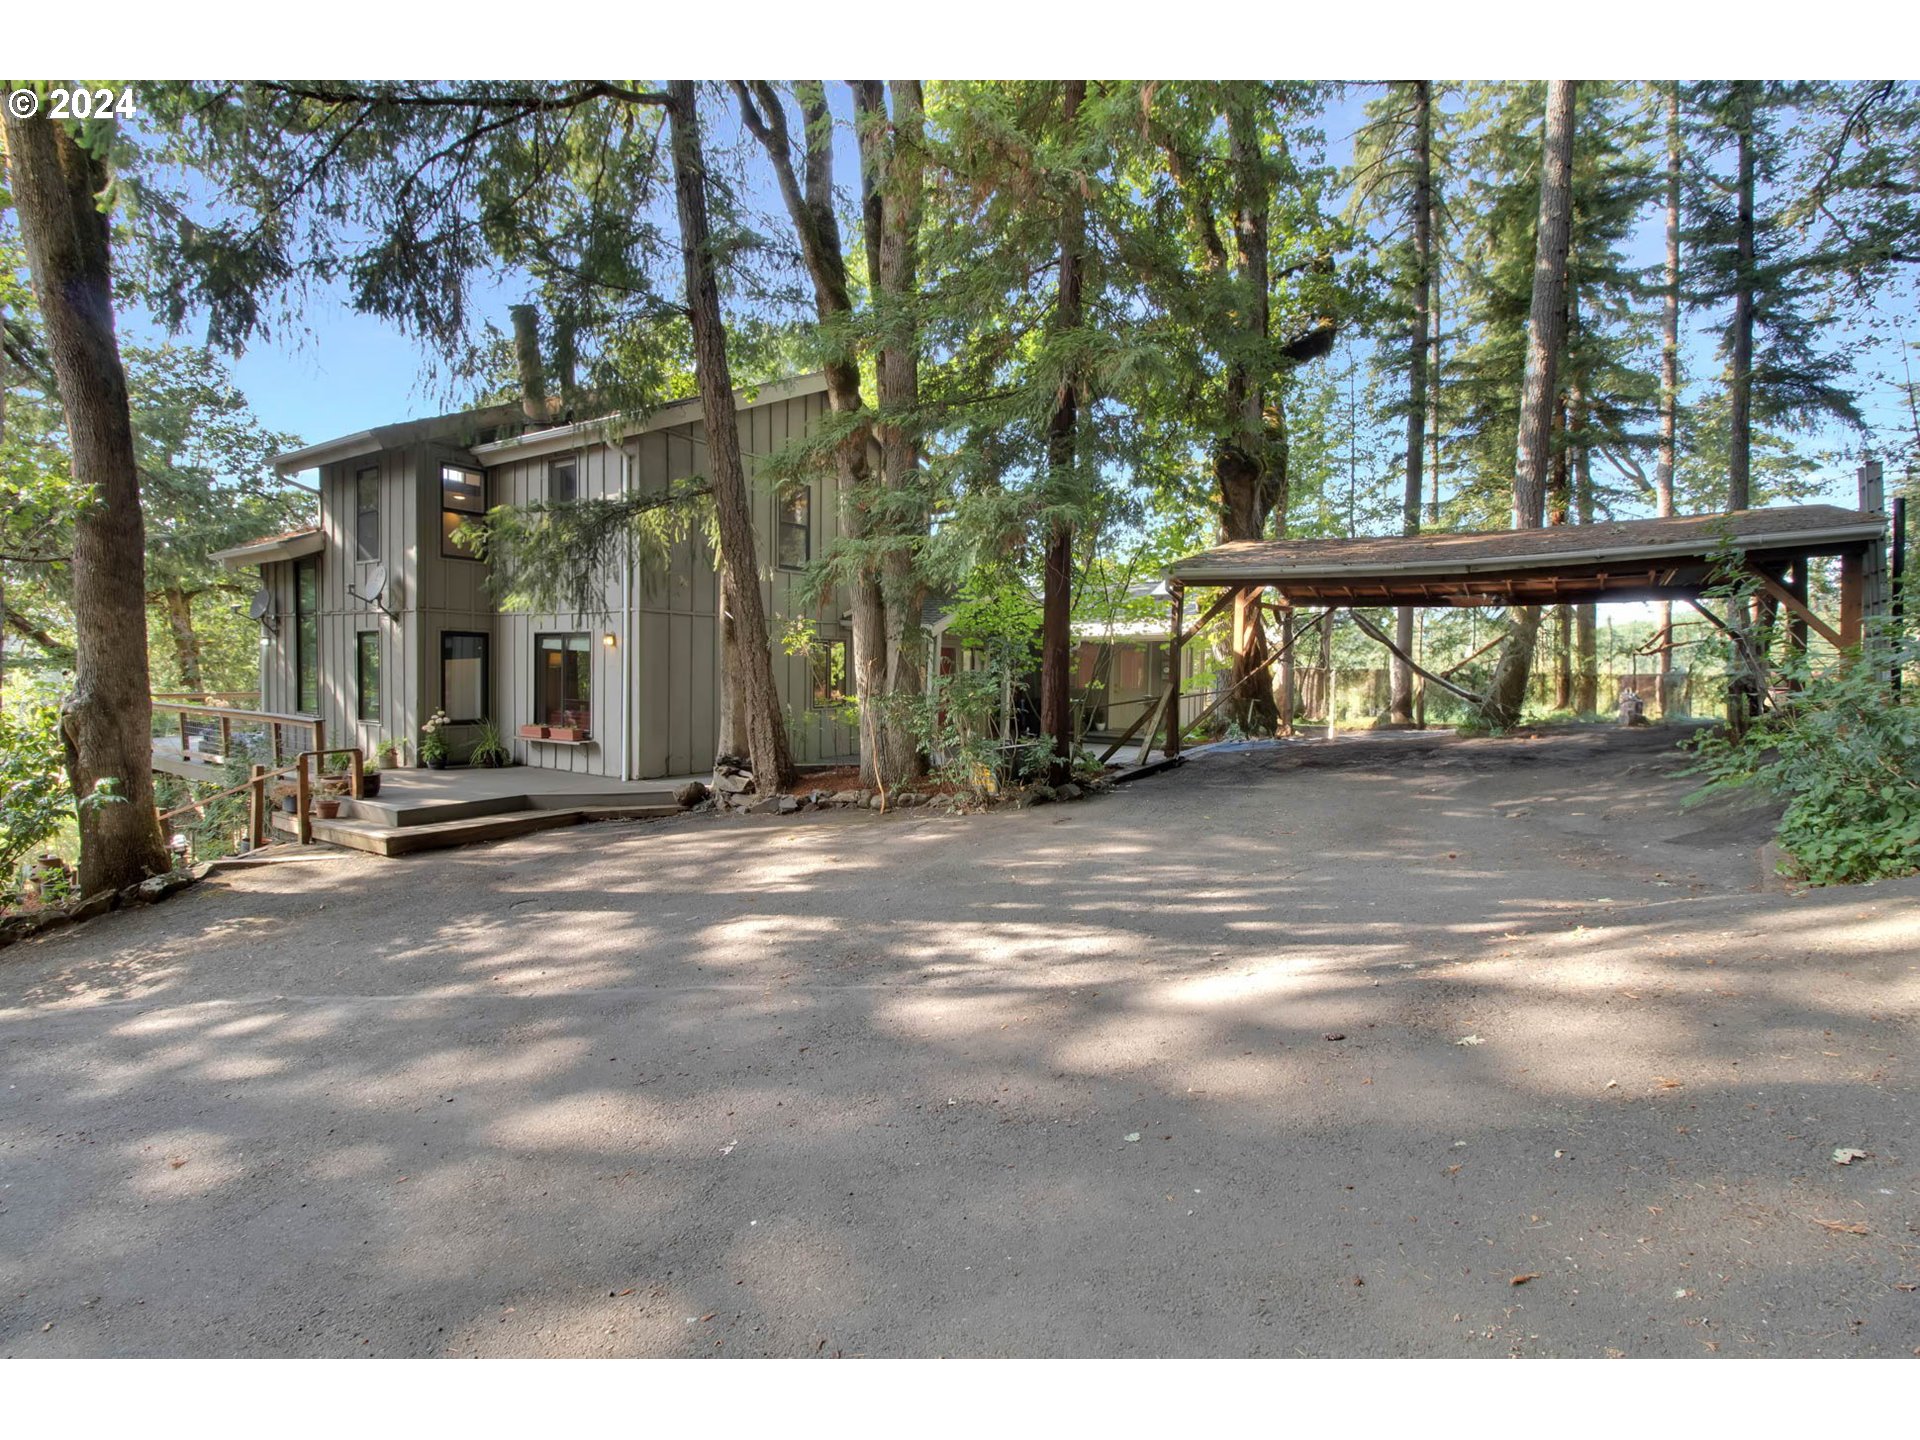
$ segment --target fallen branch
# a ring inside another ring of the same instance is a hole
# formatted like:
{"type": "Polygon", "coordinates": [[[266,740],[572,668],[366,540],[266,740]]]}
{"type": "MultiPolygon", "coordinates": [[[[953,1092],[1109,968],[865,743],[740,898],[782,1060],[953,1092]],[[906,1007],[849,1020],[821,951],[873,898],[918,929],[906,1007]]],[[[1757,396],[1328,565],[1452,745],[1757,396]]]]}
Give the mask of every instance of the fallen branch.
{"type": "Polygon", "coordinates": [[[1356,609],[1349,608],[1349,614],[1365,634],[1379,643],[1416,673],[1470,704],[1479,707],[1484,706],[1484,698],[1423,667],[1402,651],[1397,644],[1356,609]]]}

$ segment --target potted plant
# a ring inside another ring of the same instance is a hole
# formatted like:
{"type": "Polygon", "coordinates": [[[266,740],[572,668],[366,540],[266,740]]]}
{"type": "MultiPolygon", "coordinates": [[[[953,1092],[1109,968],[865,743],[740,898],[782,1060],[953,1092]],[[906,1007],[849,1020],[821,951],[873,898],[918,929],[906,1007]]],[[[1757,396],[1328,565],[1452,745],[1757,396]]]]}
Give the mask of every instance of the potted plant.
{"type": "Polygon", "coordinates": [[[377,757],[380,769],[391,770],[402,768],[406,765],[406,754],[409,742],[399,738],[387,738],[380,743],[377,757]]]}
{"type": "Polygon", "coordinates": [[[558,741],[576,743],[588,739],[587,728],[577,723],[579,718],[574,712],[563,712],[559,718],[563,723],[549,726],[549,738],[558,741]]]}
{"type": "Polygon", "coordinates": [[[436,710],[422,726],[419,751],[423,763],[430,769],[445,769],[448,762],[449,748],[443,732],[446,726],[450,723],[444,710],[436,710]]]}
{"type": "Polygon", "coordinates": [[[342,802],[340,794],[323,792],[314,797],[314,810],[317,817],[324,820],[331,820],[338,817],[342,802]]]}
{"type": "Polygon", "coordinates": [[[274,789],[274,796],[285,813],[295,815],[298,811],[298,790],[296,785],[291,782],[279,782],[274,789]]]}
{"type": "Polygon", "coordinates": [[[361,798],[374,798],[379,794],[383,764],[379,757],[368,759],[363,768],[361,798]]]}
{"type": "Polygon", "coordinates": [[[512,756],[506,746],[499,728],[490,720],[482,720],[478,726],[478,738],[469,756],[469,763],[480,768],[498,768],[512,764],[512,756]]]}
{"type": "Polygon", "coordinates": [[[518,727],[518,734],[521,738],[532,739],[545,739],[549,737],[549,727],[542,724],[523,724],[518,727]]]}

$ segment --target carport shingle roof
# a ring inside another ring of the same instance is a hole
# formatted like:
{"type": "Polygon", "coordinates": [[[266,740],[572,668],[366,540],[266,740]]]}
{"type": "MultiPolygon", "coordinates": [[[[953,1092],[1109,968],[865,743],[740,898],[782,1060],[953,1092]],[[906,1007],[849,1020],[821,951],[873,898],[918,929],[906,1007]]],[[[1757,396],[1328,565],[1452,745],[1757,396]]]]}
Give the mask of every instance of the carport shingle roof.
{"type": "Polygon", "coordinates": [[[1363,578],[1418,574],[1438,577],[1545,570],[1564,565],[1588,566],[1710,556],[1727,542],[1748,551],[1860,544],[1884,533],[1884,517],[1829,505],[1805,505],[1699,515],[1517,530],[1338,539],[1229,542],[1178,560],[1167,569],[1169,578],[1189,584],[1283,583],[1290,578],[1363,578]]]}

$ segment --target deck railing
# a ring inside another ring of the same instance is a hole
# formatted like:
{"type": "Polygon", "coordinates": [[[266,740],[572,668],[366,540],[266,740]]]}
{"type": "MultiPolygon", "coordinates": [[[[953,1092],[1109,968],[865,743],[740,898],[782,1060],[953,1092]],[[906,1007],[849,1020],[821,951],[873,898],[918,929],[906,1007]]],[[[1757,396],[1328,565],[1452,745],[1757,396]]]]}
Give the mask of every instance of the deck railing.
{"type": "Polygon", "coordinates": [[[229,692],[225,694],[199,694],[178,698],[163,693],[152,699],[154,755],[159,759],[219,768],[231,757],[281,765],[290,753],[325,750],[325,723],[313,716],[253,709],[229,702],[234,699],[254,699],[254,692],[229,692]]]}
{"type": "Polygon", "coordinates": [[[191,813],[204,817],[207,809],[214,801],[245,792],[248,797],[248,847],[255,850],[268,842],[273,792],[268,783],[289,775],[294,776],[296,829],[299,844],[312,844],[311,805],[329,756],[346,755],[350,761],[346,779],[347,795],[355,801],[364,797],[365,753],[358,747],[301,752],[292,764],[275,769],[253,763],[248,780],[158,814],[164,831],[170,819],[191,813]]]}

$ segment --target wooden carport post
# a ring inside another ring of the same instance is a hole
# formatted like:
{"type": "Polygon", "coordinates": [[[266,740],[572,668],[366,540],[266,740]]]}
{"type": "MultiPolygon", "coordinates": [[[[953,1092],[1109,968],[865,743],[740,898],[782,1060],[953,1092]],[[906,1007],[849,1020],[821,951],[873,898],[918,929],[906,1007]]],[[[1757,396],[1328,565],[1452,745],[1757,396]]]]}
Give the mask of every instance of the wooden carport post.
{"type": "Polygon", "coordinates": [[[1839,565],[1839,647],[1844,651],[1855,651],[1862,640],[1865,569],[1863,552],[1856,550],[1841,554],[1839,565]]]}
{"type": "Polygon", "coordinates": [[[1184,585],[1176,580],[1169,583],[1171,611],[1170,639],[1168,653],[1169,672],[1166,710],[1167,737],[1164,752],[1170,759],[1180,754],[1181,719],[1181,668],[1183,649],[1184,609],[1184,585]]]}

